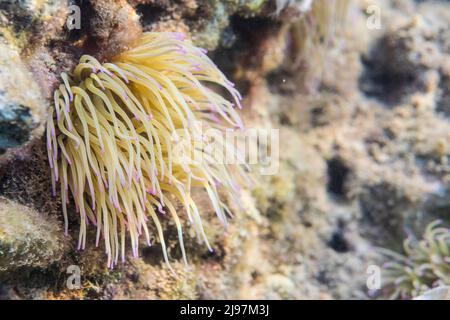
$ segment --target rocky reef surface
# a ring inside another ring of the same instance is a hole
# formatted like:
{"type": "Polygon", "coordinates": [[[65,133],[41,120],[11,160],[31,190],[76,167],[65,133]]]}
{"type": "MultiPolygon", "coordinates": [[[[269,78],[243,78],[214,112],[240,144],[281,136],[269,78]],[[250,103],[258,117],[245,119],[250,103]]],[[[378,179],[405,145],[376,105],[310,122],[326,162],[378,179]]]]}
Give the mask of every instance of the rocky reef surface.
{"type": "Polygon", "coordinates": [[[383,295],[382,291],[370,291],[366,286],[368,266],[383,264],[377,246],[400,251],[404,237],[421,233],[430,220],[441,219],[448,228],[450,219],[450,5],[448,1],[380,0],[350,0],[343,22],[324,43],[319,32],[317,57],[298,45],[314,31],[297,24],[299,17],[309,13],[304,1],[232,0],[172,0],[28,1],[7,0],[0,2],[0,212],[0,299],[328,299],[371,298],[383,295]],[[186,227],[185,241],[190,267],[186,269],[179,258],[175,224],[163,220],[176,277],[165,267],[160,247],[141,245],[140,258],[128,257],[127,261],[112,270],[107,269],[103,249],[94,247],[95,229],[91,230],[86,250],[77,252],[78,220],[74,208],[69,215],[69,235],[64,237],[61,209],[58,197],[53,198],[43,135],[46,115],[61,72],[73,68],[81,55],[87,53],[104,60],[128,48],[142,31],[179,31],[187,34],[196,45],[208,49],[210,57],[237,85],[244,97],[242,115],[247,128],[279,128],[280,164],[276,175],[256,176],[255,188],[241,191],[243,211],[232,220],[226,233],[202,193],[194,195],[205,213],[204,228],[215,250],[211,254],[186,227]],[[79,266],[82,281],[79,287],[67,287],[68,266],[79,266]],[[375,4],[381,13],[379,27],[367,24],[372,15],[366,9],[375,4]],[[80,28],[70,28],[67,23],[74,15],[74,5],[81,10],[80,28]]]}

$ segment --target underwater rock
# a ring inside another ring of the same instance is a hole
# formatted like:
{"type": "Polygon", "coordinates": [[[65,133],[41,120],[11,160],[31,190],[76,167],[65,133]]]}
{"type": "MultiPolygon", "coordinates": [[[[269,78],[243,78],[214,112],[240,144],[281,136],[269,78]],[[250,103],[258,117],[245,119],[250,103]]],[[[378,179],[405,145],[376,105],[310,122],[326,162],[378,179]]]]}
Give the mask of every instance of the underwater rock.
{"type": "Polygon", "coordinates": [[[0,198],[0,272],[3,271],[13,270],[20,267],[44,267],[53,262],[58,261],[62,256],[64,243],[61,239],[62,232],[55,218],[48,216],[44,217],[36,211],[5,198],[0,198]]]}
{"type": "Polygon", "coordinates": [[[297,9],[302,12],[310,11],[314,0],[277,0],[275,1],[277,14],[278,14],[284,9],[288,7],[293,7],[297,9]]]}
{"type": "MultiPolygon", "coordinates": [[[[63,232],[49,216],[60,220],[60,202],[51,197],[44,142],[36,138],[25,147],[10,150],[7,165],[0,164],[0,195],[11,200],[0,200],[0,271],[0,277],[17,275],[20,266],[43,267],[38,271],[47,274],[38,285],[26,277],[13,280],[10,287],[0,285],[0,294],[15,298],[88,299],[296,299],[365,298],[366,268],[379,260],[372,246],[399,247],[407,231],[436,214],[448,223],[450,167],[449,85],[450,73],[448,18],[448,1],[380,0],[382,27],[379,31],[366,28],[368,1],[354,1],[348,15],[348,26],[331,36],[325,45],[320,32],[303,23],[307,37],[297,36],[298,47],[313,39],[320,50],[294,50],[292,25],[302,17],[315,17],[314,4],[329,5],[327,0],[130,0],[70,1],[81,8],[81,30],[65,30],[64,10],[56,11],[51,20],[47,12],[68,5],[68,1],[0,0],[0,35],[20,49],[14,59],[0,58],[0,105],[26,94],[42,95],[49,103],[15,103],[26,110],[25,116],[15,108],[7,114],[14,119],[13,128],[23,128],[27,141],[40,126],[41,113],[51,102],[53,92],[59,83],[59,74],[73,69],[82,54],[91,54],[102,61],[127,48],[140,31],[182,32],[197,45],[213,52],[209,55],[228,77],[233,78],[244,97],[242,115],[247,128],[280,128],[280,167],[276,175],[258,178],[252,195],[243,189],[244,214],[236,214],[226,233],[213,217],[213,209],[207,206],[207,194],[195,195],[206,215],[205,231],[215,250],[210,253],[197,242],[193,232],[186,232],[185,245],[190,258],[188,271],[184,270],[177,241],[167,241],[170,258],[179,277],[175,279],[162,262],[160,246],[143,247],[137,260],[127,256],[127,263],[108,272],[103,250],[91,247],[83,252],[75,252],[73,248],[62,249],[63,232]],[[85,282],[79,291],[55,287],[66,263],[81,265],[85,282]],[[26,84],[31,80],[23,64],[30,69],[41,90],[26,84]],[[26,80],[17,80],[17,73],[26,74],[26,80]],[[26,115],[31,122],[21,123],[26,115]]],[[[175,225],[167,219],[161,223],[169,238],[177,235],[175,225]]],[[[69,216],[71,224],[76,223],[77,214],[72,206],[69,216]]],[[[75,228],[68,233],[77,238],[75,228]]],[[[187,220],[182,229],[189,229],[187,220]]]]}
{"type": "MultiPolygon", "coordinates": [[[[448,23],[450,16],[448,12],[449,3],[439,3],[436,13],[432,13],[430,8],[426,7],[424,2],[419,14],[407,19],[394,23],[384,35],[373,46],[369,55],[363,59],[366,69],[361,82],[361,90],[369,96],[374,97],[391,106],[406,101],[416,92],[421,91],[425,92],[430,87],[427,83],[430,71],[436,72],[445,81],[445,71],[441,68],[448,57],[449,44],[448,33],[448,23]]],[[[443,105],[438,108],[448,112],[448,105],[443,105]]],[[[443,88],[445,92],[445,84],[443,88]]]]}

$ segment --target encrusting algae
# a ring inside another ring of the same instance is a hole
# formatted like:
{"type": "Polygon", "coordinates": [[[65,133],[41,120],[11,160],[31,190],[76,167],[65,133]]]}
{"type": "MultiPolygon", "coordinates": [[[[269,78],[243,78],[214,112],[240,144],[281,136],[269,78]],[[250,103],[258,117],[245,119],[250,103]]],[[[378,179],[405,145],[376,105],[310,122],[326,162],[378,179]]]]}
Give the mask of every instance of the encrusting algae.
{"type": "MultiPolygon", "coordinates": [[[[87,226],[92,223],[97,227],[96,246],[103,239],[107,257],[107,265],[111,268],[118,263],[119,255],[125,260],[126,233],[129,234],[133,255],[138,257],[138,240],[143,232],[149,246],[151,237],[147,225],[148,217],[154,222],[163,251],[165,260],[170,267],[161,225],[158,216],[169,214],[177,226],[179,241],[184,262],[187,263],[179,214],[176,209],[176,204],[181,202],[187,217],[195,229],[197,234],[211,249],[201,223],[201,214],[191,196],[191,188],[204,187],[220,221],[226,226],[231,211],[218,195],[222,190],[234,203],[238,203],[239,184],[247,182],[246,169],[241,162],[228,164],[201,160],[212,156],[209,148],[195,148],[185,157],[181,159],[174,149],[182,143],[192,143],[192,138],[204,140],[203,129],[213,129],[221,132],[244,128],[235,106],[240,107],[241,95],[207,56],[205,50],[195,47],[181,33],[144,33],[135,47],[113,58],[111,63],[101,63],[91,56],[85,55],[81,57],[79,63],[71,74],[62,73],[61,77],[63,82],[54,93],[54,105],[50,110],[47,125],[47,149],[53,184],[53,193],[56,194],[56,183],[60,184],[66,234],[68,230],[68,214],[67,205],[72,195],[80,220],[78,248],[85,249],[87,226]],[[207,83],[224,88],[235,103],[229,101],[209,87],[207,83]]],[[[231,150],[232,146],[223,141],[225,149],[231,150]]]]}
{"type": "Polygon", "coordinates": [[[436,220],[427,225],[422,239],[407,238],[403,243],[404,255],[387,249],[379,249],[387,261],[384,265],[384,271],[385,275],[383,279],[385,291],[390,293],[390,299],[405,298],[412,298],[422,294],[434,287],[445,287],[450,285],[450,229],[440,225],[442,221],[436,220]]]}

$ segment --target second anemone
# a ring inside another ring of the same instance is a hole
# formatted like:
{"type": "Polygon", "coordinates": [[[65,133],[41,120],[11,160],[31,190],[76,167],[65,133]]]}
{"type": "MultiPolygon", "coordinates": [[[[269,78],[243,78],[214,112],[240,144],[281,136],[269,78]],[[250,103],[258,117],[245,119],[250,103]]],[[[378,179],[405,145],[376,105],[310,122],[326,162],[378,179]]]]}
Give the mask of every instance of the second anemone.
{"type": "MultiPolygon", "coordinates": [[[[197,234],[211,249],[201,223],[201,213],[191,195],[191,188],[199,187],[205,190],[220,221],[226,225],[230,210],[218,194],[224,192],[232,202],[239,203],[239,184],[246,179],[245,169],[241,163],[228,164],[215,162],[196,161],[205,157],[192,157],[187,161],[179,159],[174,151],[176,145],[193,137],[203,138],[201,129],[212,128],[222,131],[243,129],[243,125],[236,111],[241,99],[240,94],[207,56],[205,50],[196,47],[180,33],[145,33],[134,48],[113,58],[111,63],[101,63],[91,56],[82,56],[78,64],[71,74],[62,73],[62,83],[54,93],[54,105],[50,110],[47,125],[47,147],[54,194],[58,183],[60,187],[66,234],[68,230],[68,204],[72,197],[80,217],[78,249],[85,249],[87,226],[91,223],[97,227],[96,246],[103,239],[109,268],[116,265],[120,257],[125,260],[127,233],[130,239],[133,255],[138,256],[139,237],[143,234],[149,245],[151,237],[147,224],[148,219],[153,222],[167,263],[168,259],[160,216],[166,214],[170,215],[176,225],[183,258],[187,264],[177,203],[181,204],[184,213],[195,229],[197,234]],[[219,88],[232,99],[227,99],[213,87],[219,88]]],[[[208,150],[204,148],[194,148],[193,152],[208,157],[208,150]]]]}

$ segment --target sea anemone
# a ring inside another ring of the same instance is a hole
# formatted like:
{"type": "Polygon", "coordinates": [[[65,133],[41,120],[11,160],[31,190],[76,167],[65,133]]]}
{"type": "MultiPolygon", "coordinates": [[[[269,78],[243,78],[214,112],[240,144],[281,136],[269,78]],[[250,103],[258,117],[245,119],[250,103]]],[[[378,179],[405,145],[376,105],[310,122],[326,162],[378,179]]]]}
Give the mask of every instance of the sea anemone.
{"type": "Polygon", "coordinates": [[[317,82],[316,78],[322,74],[326,66],[326,55],[330,48],[338,32],[342,30],[349,8],[350,0],[314,0],[313,2],[309,1],[300,2],[299,4],[308,5],[307,10],[300,10],[301,14],[299,18],[291,25],[288,33],[290,42],[289,55],[287,63],[288,67],[296,69],[300,67],[306,69],[301,73],[304,78],[303,83],[317,82]]]}
{"type": "MultiPolygon", "coordinates": [[[[138,257],[138,239],[143,232],[149,246],[151,237],[146,221],[152,220],[162,247],[165,261],[170,266],[159,216],[168,213],[176,225],[183,259],[187,263],[177,203],[182,205],[184,213],[200,237],[212,251],[202,226],[200,212],[191,196],[191,189],[199,187],[205,190],[220,221],[226,226],[231,211],[219,196],[219,192],[226,194],[232,203],[239,203],[239,185],[246,182],[246,170],[241,162],[230,163],[206,161],[212,151],[202,147],[194,148],[181,159],[175,149],[181,144],[190,144],[195,139],[205,141],[204,129],[224,130],[239,130],[244,127],[234,106],[240,107],[240,94],[207,56],[205,50],[196,47],[180,33],[144,33],[137,44],[131,49],[102,64],[91,56],[83,55],[71,74],[61,73],[62,83],[54,93],[54,106],[50,108],[47,126],[47,149],[52,178],[52,190],[56,195],[56,184],[60,184],[66,235],[68,231],[68,204],[71,197],[80,216],[78,249],[85,249],[87,226],[91,223],[97,227],[96,246],[103,238],[107,259],[107,265],[111,268],[118,263],[119,255],[125,261],[126,234],[129,234],[133,256],[138,257]],[[214,86],[230,96],[234,103],[224,98],[214,86]]],[[[232,150],[234,146],[224,143],[223,147],[232,150]]]]}
{"type": "Polygon", "coordinates": [[[389,260],[384,265],[383,279],[385,291],[390,293],[390,298],[410,298],[415,297],[436,286],[441,286],[450,285],[450,229],[443,227],[438,227],[441,221],[434,221],[428,225],[424,233],[423,239],[419,241],[408,238],[404,241],[404,255],[385,249],[381,249],[381,253],[389,260]]]}

